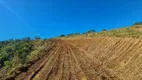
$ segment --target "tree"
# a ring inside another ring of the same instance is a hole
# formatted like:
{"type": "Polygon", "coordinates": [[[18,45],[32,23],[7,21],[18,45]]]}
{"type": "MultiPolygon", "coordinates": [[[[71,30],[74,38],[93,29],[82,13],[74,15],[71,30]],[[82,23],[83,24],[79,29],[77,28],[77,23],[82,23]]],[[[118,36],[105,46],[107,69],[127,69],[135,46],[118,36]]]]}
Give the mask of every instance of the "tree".
{"type": "Polygon", "coordinates": [[[95,30],[91,29],[93,30],[90,30],[86,33],[95,33],[95,30]]]}
{"type": "Polygon", "coordinates": [[[80,35],[80,33],[74,33],[74,35],[80,35]]]}
{"type": "Polygon", "coordinates": [[[105,29],[101,30],[104,31],[108,31],[105,29]]]}
{"type": "Polygon", "coordinates": [[[35,36],[35,40],[40,40],[41,38],[39,36],[35,36]]]}
{"type": "Polygon", "coordinates": [[[30,41],[31,40],[30,37],[26,37],[22,39],[25,41],[30,41]]]}
{"type": "Polygon", "coordinates": [[[11,53],[13,50],[13,46],[6,46],[4,50],[6,51],[4,52],[11,53]]]}
{"type": "Polygon", "coordinates": [[[66,36],[62,34],[61,36],[60,34],[60,37],[64,37],[66,36]]]}

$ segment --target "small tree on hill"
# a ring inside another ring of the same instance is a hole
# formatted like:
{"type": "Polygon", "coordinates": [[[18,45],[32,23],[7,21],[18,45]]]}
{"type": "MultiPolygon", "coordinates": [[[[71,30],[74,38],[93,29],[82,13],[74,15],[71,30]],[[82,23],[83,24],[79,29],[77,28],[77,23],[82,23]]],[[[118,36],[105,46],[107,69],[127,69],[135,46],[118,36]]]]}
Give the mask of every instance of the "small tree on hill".
{"type": "Polygon", "coordinates": [[[95,30],[91,29],[93,30],[90,30],[86,33],[95,33],[95,30]]]}
{"type": "Polygon", "coordinates": [[[40,40],[41,38],[39,36],[35,36],[35,40],[40,40]]]}
{"type": "Polygon", "coordinates": [[[108,31],[105,29],[101,30],[104,31],[108,31]]]}
{"type": "Polygon", "coordinates": [[[66,36],[62,34],[61,36],[60,34],[60,37],[64,37],[66,36]]]}
{"type": "Polygon", "coordinates": [[[30,37],[26,37],[21,40],[27,41],[30,41],[31,40],[30,37]]]}
{"type": "Polygon", "coordinates": [[[80,33],[74,33],[74,35],[80,35],[80,33]]]}

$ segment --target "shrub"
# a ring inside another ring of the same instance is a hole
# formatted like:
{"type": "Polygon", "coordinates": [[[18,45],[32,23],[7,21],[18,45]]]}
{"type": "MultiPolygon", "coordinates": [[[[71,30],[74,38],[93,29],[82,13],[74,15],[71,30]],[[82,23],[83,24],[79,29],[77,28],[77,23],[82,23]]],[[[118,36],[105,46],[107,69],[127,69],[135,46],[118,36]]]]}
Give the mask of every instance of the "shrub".
{"type": "Polygon", "coordinates": [[[64,37],[66,36],[62,34],[61,36],[60,34],[60,37],[64,37]]]}
{"type": "Polygon", "coordinates": [[[91,29],[93,30],[90,30],[86,33],[95,33],[95,30],[91,29]]]}
{"type": "Polygon", "coordinates": [[[132,25],[142,25],[142,22],[137,22],[132,25]]]}
{"type": "Polygon", "coordinates": [[[40,40],[41,38],[39,36],[35,36],[35,40],[40,40]]]}
{"type": "Polygon", "coordinates": [[[101,30],[104,31],[108,31],[105,29],[101,30]]]}

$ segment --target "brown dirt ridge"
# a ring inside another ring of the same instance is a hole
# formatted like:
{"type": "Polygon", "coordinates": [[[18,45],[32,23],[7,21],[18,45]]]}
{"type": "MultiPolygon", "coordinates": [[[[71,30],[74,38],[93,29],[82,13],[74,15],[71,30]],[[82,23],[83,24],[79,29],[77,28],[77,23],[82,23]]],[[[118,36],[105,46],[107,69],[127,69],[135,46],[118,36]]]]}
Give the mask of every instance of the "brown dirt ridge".
{"type": "Polygon", "coordinates": [[[142,80],[142,52],[141,54],[142,48],[142,41],[138,39],[129,38],[125,38],[105,37],[94,37],[94,38],[74,39],[56,39],[51,41],[56,44],[55,45],[50,51],[46,52],[46,54],[31,66],[30,66],[26,72],[23,72],[13,78],[13,80],[142,80]]]}

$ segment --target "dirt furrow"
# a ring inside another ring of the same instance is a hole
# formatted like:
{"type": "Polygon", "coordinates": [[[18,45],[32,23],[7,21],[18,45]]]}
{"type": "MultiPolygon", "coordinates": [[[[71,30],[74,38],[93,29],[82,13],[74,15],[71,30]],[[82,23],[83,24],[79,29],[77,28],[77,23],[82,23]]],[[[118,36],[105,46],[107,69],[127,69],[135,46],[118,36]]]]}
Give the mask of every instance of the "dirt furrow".
{"type": "Polygon", "coordinates": [[[73,54],[75,54],[78,61],[83,72],[85,73],[86,79],[91,80],[96,80],[97,79],[96,75],[97,73],[90,65],[86,60],[87,59],[84,59],[81,55],[82,53],[81,52],[76,50],[77,49],[72,47],[74,46],[71,46],[71,48],[73,52],[73,54]]]}
{"type": "Polygon", "coordinates": [[[70,50],[70,54],[72,58],[71,62],[73,63],[71,63],[74,69],[74,73],[75,71],[74,75],[75,74],[77,79],[80,80],[87,80],[86,76],[81,67],[80,68],[80,64],[78,60],[77,59],[77,58],[72,50],[72,49],[68,44],[68,49],[70,50]]]}
{"type": "MultiPolygon", "coordinates": [[[[67,48],[66,48],[62,51],[65,51],[64,55],[63,53],[64,57],[64,66],[63,64],[64,68],[63,73],[62,80],[69,80],[69,57],[71,57],[67,54],[69,53],[67,48]]],[[[66,46],[65,44],[64,46],[66,46]]]]}
{"type": "Polygon", "coordinates": [[[100,80],[104,78],[107,80],[118,80],[118,77],[117,79],[115,75],[112,75],[114,74],[109,71],[110,70],[105,69],[106,67],[104,69],[102,65],[101,67],[101,62],[98,62],[100,61],[94,58],[89,54],[79,49],[77,48],[79,47],[72,46],[74,52],[78,58],[76,59],[81,59],[80,62],[81,64],[82,62],[82,64],[81,68],[85,70],[86,72],[84,73],[88,73],[89,79],[90,80],[99,80],[100,78],[100,80]],[[93,77],[94,75],[94,79],[93,77]],[[80,55],[77,55],[78,54],[80,55]]]}
{"type": "Polygon", "coordinates": [[[61,50],[61,46],[56,52],[53,52],[55,53],[51,55],[42,69],[37,73],[33,79],[30,80],[45,80],[51,75],[53,67],[54,67],[57,59],[58,59],[59,53],[62,49],[61,50]]]}
{"type": "Polygon", "coordinates": [[[75,60],[74,60],[72,55],[71,54],[70,48],[68,47],[67,47],[69,52],[68,55],[70,56],[69,59],[69,70],[70,68],[69,72],[70,70],[69,75],[69,80],[78,80],[77,76],[76,75],[76,70],[74,70],[78,68],[75,68],[76,64],[75,60]]]}
{"type": "Polygon", "coordinates": [[[63,48],[56,54],[59,54],[59,56],[56,61],[56,65],[55,63],[54,65],[51,72],[50,71],[50,75],[47,75],[47,76],[46,80],[61,80],[63,75],[64,63],[65,58],[64,54],[66,53],[66,50],[64,50],[65,47],[61,44],[59,45],[63,48]]]}

